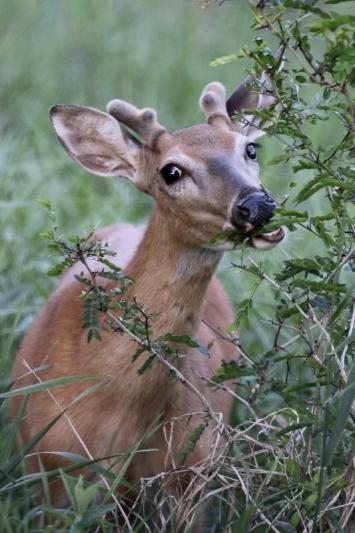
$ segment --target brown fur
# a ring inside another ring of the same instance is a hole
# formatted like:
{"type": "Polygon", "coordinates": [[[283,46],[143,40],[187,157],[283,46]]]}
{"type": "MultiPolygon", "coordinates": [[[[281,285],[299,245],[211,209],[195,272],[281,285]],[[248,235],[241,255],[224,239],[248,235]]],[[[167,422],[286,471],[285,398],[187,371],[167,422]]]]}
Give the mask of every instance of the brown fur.
{"type": "MultiPolygon", "coordinates": [[[[194,349],[185,349],[185,356],[174,362],[185,377],[203,393],[214,410],[228,420],[231,401],[228,395],[205,384],[222,361],[238,358],[237,349],[207,327],[206,322],[223,332],[233,321],[233,311],[227,296],[214,274],[223,252],[235,246],[228,239],[211,245],[211,237],[224,230],[237,228],[231,217],[233,204],[247,193],[261,190],[258,164],[245,156],[245,149],[250,139],[235,130],[225,110],[224,89],[220,84],[212,83],[207,87],[200,100],[210,123],[191,127],[171,134],[159,125],[152,110],[140,110],[117,99],[107,106],[112,115],[84,106],[56,106],[49,111],[60,142],[74,160],[92,172],[106,176],[123,174],[140,189],[151,194],[157,204],[143,237],[143,229],[127,225],[118,225],[97,232],[96,238],[109,242],[109,247],[117,251],[117,261],[136,282],[127,290],[127,299],[135,298],[146,305],[147,311],[158,313],[152,322],[153,339],[167,333],[197,336],[210,353],[209,357],[194,349]],[[171,163],[182,169],[181,179],[171,185],[164,180],[160,170],[171,163]],[[144,145],[133,139],[120,126],[116,119],[123,121],[145,138],[144,145]]],[[[94,382],[76,383],[31,395],[21,429],[22,440],[27,441],[65,408],[69,419],[63,416],[37,445],[29,468],[38,469],[36,454],[40,454],[46,470],[65,464],[65,459],[48,452],[61,451],[102,458],[127,452],[160,416],[161,425],[142,446],[156,450],[136,455],[127,472],[128,481],[135,483],[142,477],[156,474],[177,464],[174,455],[183,445],[192,429],[205,418],[200,400],[191,390],[169,375],[165,366],[158,362],[141,376],[137,372],[147,354],[132,362],[137,346],[129,336],[103,332],[101,342],[86,343],[86,331],[82,329],[82,307],[81,286],[73,277],[82,266],[76,265],[65,274],[56,290],[26,336],[17,357],[13,374],[18,386],[58,377],[85,374],[105,376],[104,385],[83,400],[71,405],[77,396],[94,382]],[[49,367],[35,375],[27,371],[45,364],[49,367]],[[172,438],[165,436],[169,421],[174,421],[172,438]]],[[[211,422],[185,463],[191,465],[207,457],[211,449],[213,426],[211,422]]],[[[63,500],[63,487],[56,482],[51,490],[55,503],[63,500]]],[[[12,404],[13,414],[19,409],[20,401],[17,397],[12,404]]]]}
{"type": "MultiPolygon", "coordinates": [[[[105,334],[101,343],[94,341],[87,345],[86,333],[81,330],[82,303],[79,284],[73,279],[73,272],[69,271],[63,276],[60,285],[26,336],[16,360],[13,377],[18,378],[17,386],[23,386],[36,381],[32,375],[21,378],[26,372],[24,361],[32,368],[49,363],[50,369],[38,373],[41,379],[83,374],[97,374],[108,376],[109,380],[101,389],[69,409],[68,414],[76,429],[94,457],[103,457],[126,452],[142,435],[159,414],[163,415],[162,421],[203,410],[200,401],[180,383],[170,378],[165,368],[158,363],[141,377],[136,374],[143,360],[132,363],[131,357],[136,349],[131,340],[114,334],[105,334]]],[[[233,312],[227,296],[217,279],[212,276],[216,261],[204,268],[205,274],[200,281],[198,272],[176,279],[173,274],[174,261],[178,261],[179,252],[163,243],[160,252],[151,256],[151,264],[147,264],[146,256],[138,254],[126,269],[128,274],[138,279],[131,292],[143,302],[162,302],[150,308],[161,313],[154,322],[154,335],[170,332],[195,334],[206,347],[213,342],[210,359],[193,349],[186,350],[186,357],[179,362],[179,370],[203,392],[216,410],[228,417],[230,401],[227,395],[207,387],[197,376],[211,377],[214,368],[220,366],[221,360],[237,357],[236,350],[211,331],[201,320],[202,306],[205,320],[224,330],[233,320],[233,312]],[[139,271],[144,265],[150,284],[140,282],[139,271]],[[198,282],[191,291],[191,282],[198,282]]],[[[157,448],[157,452],[138,455],[129,470],[128,477],[131,482],[136,482],[143,476],[152,475],[172,465],[167,454],[168,448],[161,429],[143,446],[157,448]]],[[[61,411],[46,391],[31,396],[21,431],[22,440],[27,441],[61,411]]],[[[128,225],[119,225],[97,232],[96,238],[108,241],[110,248],[117,246],[118,262],[124,267],[137,245],[143,231],[128,225]],[[128,257],[120,259],[120,252],[129,246],[128,257]]],[[[86,455],[66,419],[62,417],[36,447],[36,451],[68,451],[82,455],[86,455]]],[[[76,396],[89,385],[78,383],[51,390],[61,408],[67,407],[76,396]]],[[[198,423],[198,416],[189,421],[187,416],[174,424],[174,441],[182,447],[185,438],[198,423]]],[[[187,463],[192,464],[204,458],[209,453],[209,439],[206,433],[187,463]]],[[[48,454],[41,457],[47,470],[65,463],[60,457],[48,454]]],[[[62,486],[57,484],[53,495],[54,501],[62,501],[62,486]]],[[[140,247],[152,247],[157,252],[155,240],[147,240],[140,247]]],[[[19,409],[20,399],[15,399],[12,406],[14,414],[19,409]]],[[[37,470],[37,462],[32,459],[31,470],[37,470]]]]}

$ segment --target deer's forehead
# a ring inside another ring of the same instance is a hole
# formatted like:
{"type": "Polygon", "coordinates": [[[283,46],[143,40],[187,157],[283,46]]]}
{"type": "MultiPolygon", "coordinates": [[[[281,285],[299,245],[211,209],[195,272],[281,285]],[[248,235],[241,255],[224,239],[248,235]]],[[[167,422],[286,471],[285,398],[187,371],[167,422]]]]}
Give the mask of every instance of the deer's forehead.
{"type": "Polygon", "coordinates": [[[248,141],[247,137],[237,132],[231,131],[224,131],[217,127],[208,125],[199,125],[179,131],[165,139],[165,141],[159,148],[159,157],[162,163],[174,163],[188,166],[186,168],[203,167],[211,174],[226,175],[234,175],[236,164],[238,167],[243,166],[245,147],[248,141]]]}
{"type": "Polygon", "coordinates": [[[223,152],[233,150],[235,145],[235,132],[221,129],[220,127],[208,124],[201,124],[180,130],[171,135],[173,143],[178,145],[181,149],[189,151],[193,150],[195,153],[201,151],[210,151],[223,152]]]}
{"type": "Polygon", "coordinates": [[[178,163],[183,160],[189,160],[191,164],[206,166],[211,159],[215,160],[220,159],[224,165],[232,165],[239,151],[243,151],[247,141],[245,136],[231,130],[227,131],[215,126],[207,125],[201,125],[193,126],[162,137],[160,143],[158,151],[159,157],[161,161],[178,163]]]}

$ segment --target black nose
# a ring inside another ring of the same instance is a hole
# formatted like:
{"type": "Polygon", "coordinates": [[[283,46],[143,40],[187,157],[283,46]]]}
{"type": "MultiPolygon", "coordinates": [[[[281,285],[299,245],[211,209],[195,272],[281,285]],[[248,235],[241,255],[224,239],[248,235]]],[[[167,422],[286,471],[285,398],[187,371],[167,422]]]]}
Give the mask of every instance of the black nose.
{"type": "Polygon", "coordinates": [[[254,226],[259,226],[265,224],[273,215],[274,208],[276,207],[277,203],[268,193],[262,192],[254,192],[239,202],[235,204],[232,210],[232,221],[238,225],[244,225],[248,223],[254,226]]]}

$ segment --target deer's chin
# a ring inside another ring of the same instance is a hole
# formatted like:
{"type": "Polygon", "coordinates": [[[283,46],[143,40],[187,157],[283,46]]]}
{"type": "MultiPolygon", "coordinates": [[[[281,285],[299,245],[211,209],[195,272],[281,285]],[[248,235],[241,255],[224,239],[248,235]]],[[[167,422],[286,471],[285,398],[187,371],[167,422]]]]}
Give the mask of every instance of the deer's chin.
{"type": "Polygon", "coordinates": [[[281,227],[271,232],[257,234],[257,235],[250,237],[249,242],[252,247],[258,250],[269,250],[273,248],[283,241],[285,237],[285,230],[281,227]]]}
{"type": "Polygon", "coordinates": [[[204,245],[203,248],[216,252],[222,252],[231,251],[236,249],[241,245],[239,245],[233,241],[227,240],[220,240],[220,241],[213,243],[214,244],[210,243],[204,245]]]}

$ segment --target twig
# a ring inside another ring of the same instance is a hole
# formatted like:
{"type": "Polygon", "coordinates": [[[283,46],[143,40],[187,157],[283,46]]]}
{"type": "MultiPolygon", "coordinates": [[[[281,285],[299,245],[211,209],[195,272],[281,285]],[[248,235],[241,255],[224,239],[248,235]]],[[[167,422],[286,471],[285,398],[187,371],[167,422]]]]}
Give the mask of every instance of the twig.
{"type": "MultiPolygon", "coordinates": [[[[50,389],[46,389],[46,391],[66,420],[70,428],[76,437],[87,456],[90,460],[94,460],[94,458],[86,444],[70,418],[53,394],[50,389]]],[[[129,532],[133,531],[132,527],[126,514],[119,501],[113,493],[112,498],[123,517],[129,532]]],[[[39,383],[43,383],[40,377],[30,366],[25,359],[23,362],[28,371],[34,376],[39,383]]],[[[110,491],[111,487],[106,478],[100,473],[100,477],[106,488],[110,491]]]]}
{"type": "Polygon", "coordinates": [[[238,339],[224,333],[218,329],[206,320],[202,318],[202,322],[206,325],[215,333],[221,338],[226,341],[232,344],[237,348],[240,353],[240,354],[248,363],[252,365],[254,364],[252,360],[249,357],[241,346],[238,339]]]}
{"type": "MultiPolygon", "coordinates": [[[[349,338],[352,334],[354,329],[355,319],[355,302],[353,306],[352,316],[350,322],[348,333],[347,337],[349,338]]],[[[344,346],[344,347],[340,357],[340,362],[342,367],[345,367],[345,361],[346,355],[349,345],[349,343],[344,346]]]]}
{"type": "Polygon", "coordinates": [[[129,330],[121,319],[107,310],[106,314],[120,329],[140,346],[145,348],[153,354],[177,379],[197,396],[211,418],[220,428],[222,433],[225,433],[226,429],[225,424],[221,424],[219,416],[213,409],[203,394],[173,365],[165,358],[163,357],[161,353],[152,346],[148,346],[144,339],[142,340],[129,330]]]}

